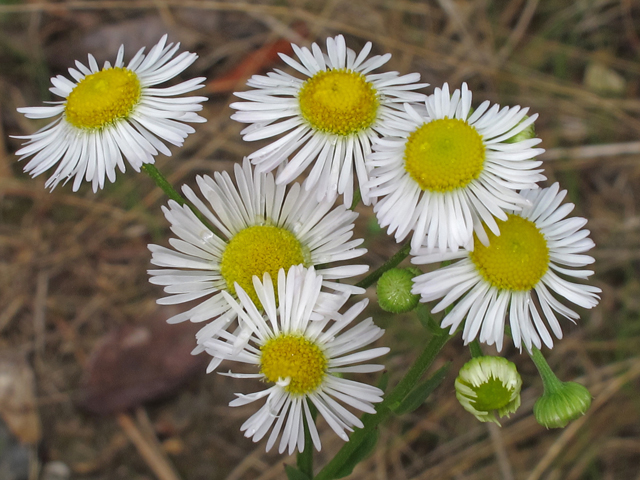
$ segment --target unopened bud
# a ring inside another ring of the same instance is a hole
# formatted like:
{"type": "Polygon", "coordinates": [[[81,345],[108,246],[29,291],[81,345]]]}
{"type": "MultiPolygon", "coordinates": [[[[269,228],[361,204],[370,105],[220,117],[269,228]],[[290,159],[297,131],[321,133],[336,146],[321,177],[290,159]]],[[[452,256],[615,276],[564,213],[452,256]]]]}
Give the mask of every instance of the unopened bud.
{"type": "Polygon", "coordinates": [[[416,268],[394,268],[384,273],[377,282],[377,293],[380,306],[383,310],[392,313],[405,313],[415,309],[419,302],[420,296],[411,293],[414,277],[423,273],[416,268]]]}
{"type": "Polygon", "coordinates": [[[500,426],[496,413],[501,417],[508,416],[517,410],[520,405],[520,393],[522,381],[515,364],[501,357],[484,356],[473,358],[462,367],[455,382],[456,396],[462,406],[482,422],[493,422],[500,426]]]}
{"type": "Polygon", "coordinates": [[[539,424],[547,428],[563,428],[571,421],[585,414],[591,403],[591,395],[587,388],[575,382],[563,382],[551,390],[545,389],[545,393],[537,400],[534,406],[534,414],[536,419],[539,424]]]}

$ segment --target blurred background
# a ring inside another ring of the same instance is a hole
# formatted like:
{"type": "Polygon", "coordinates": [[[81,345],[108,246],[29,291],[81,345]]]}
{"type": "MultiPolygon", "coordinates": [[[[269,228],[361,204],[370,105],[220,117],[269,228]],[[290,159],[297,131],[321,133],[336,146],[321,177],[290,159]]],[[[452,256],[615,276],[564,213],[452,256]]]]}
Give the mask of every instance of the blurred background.
{"type": "MultiPolygon", "coordinates": [[[[453,361],[449,376],[422,408],[384,424],[376,452],[353,472],[353,479],[528,479],[640,479],[640,228],[640,3],[636,0],[581,0],[570,2],[527,0],[348,0],[199,1],[191,0],[28,1],[0,0],[0,414],[0,479],[154,480],[283,479],[283,465],[296,459],[264,452],[264,442],[252,444],[238,429],[255,407],[228,408],[234,392],[253,392],[257,385],[205,372],[206,358],[189,356],[197,326],[164,324],[174,311],[154,305],[162,290],[148,283],[149,243],[168,245],[169,229],[159,208],[166,200],[148,177],[130,170],[95,195],[86,184],[75,194],[67,184],[50,193],[44,189],[45,174],[33,180],[24,174],[15,154],[22,141],[9,136],[31,134],[47,123],[25,119],[16,109],[52,100],[49,80],[92,52],[100,64],[114,60],[119,45],[124,43],[126,61],[142,46],[152,47],[164,33],[201,57],[182,77],[207,76],[203,116],[208,119],[171,158],[157,156],[157,164],[174,185],[194,182],[194,175],[227,170],[260,145],[241,142],[240,125],[230,120],[233,91],[243,90],[247,76],[284,66],[275,52],[290,52],[290,41],[304,46],[341,32],[355,51],[371,40],[374,53],[393,53],[389,68],[403,73],[418,72],[431,86],[470,84],[476,106],[485,99],[505,105],[523,105],[540,114],[535,126],[543,144],[547,186],[558,180],[576,206],[573,214],[585,217],[597,245],[594,283],[603,289],[601,305],[592,311],[582,311],[578,324],[562,323],[566,337],[544,353],[558,377],[587,385],[594,397],[590,412],[563,430],[546,430],[535,422],[531,407],[543,389],[532,362],[506,341],[503,353],[518,365],[524,382],[521,408],[497,430],[479,423],[458,405],[452,385],[457,371],[470,357],[458,338],[447,345],[434,368],[453,361]]],[[[393,348],[386,360],[393,385],[416,356],[427,334],[413,315],[390,317],[371,305],[366,312],[388,331],[380,343],[393,348]]],[[[366,260],[374,269],[399,248],[377,225],[370,209],[362,208],[356,231],[369,250],[366,260]]],[[[324,450],[315,457],[322,466],[343,443],[321,423],[324,450]]]]}

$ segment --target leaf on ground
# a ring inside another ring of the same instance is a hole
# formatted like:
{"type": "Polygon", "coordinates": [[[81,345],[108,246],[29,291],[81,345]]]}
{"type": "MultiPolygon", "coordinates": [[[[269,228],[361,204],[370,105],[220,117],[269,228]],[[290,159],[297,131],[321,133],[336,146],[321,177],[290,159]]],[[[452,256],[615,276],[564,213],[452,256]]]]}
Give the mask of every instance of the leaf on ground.
{"type": "Polygon", "coordinates": [[[165,307],[159,309],[136,326],[126,325],[108,333],[95,347],[86,365],[80,389],[80,406],[93,413],[100,414],[107,414],[132,408],[146,402],[166,397],[176,392],[178,388],[195,374],[204,372],[207,361],[206,355],[192,356],[191,352],[196,346],[195,333],[202,327],[188,322],[173,325],[166,323],[166,318],[180,310],[165,307]]]}
{"type": "Polygon", "coordinates": [[[35,392],[35,379],[33,370],[22,353],[4,352],[0,356],[0,416],[14,435],[23,443],[36,444],[41,438],[41,428],[35,392]]]}
{"type": "MultiPolygon", "coordinates": [[[[229,93],[234,91],[241,87],[245,82],[249,78],[253,75],[265,71],[275,64],[281,62],[279,54],[291,55],[293,51],[290,40],[284,39],[279,39],[268,43],[246,55],[242,61],[226,74],[207,83],[206,87],[207,93],[229,93]]],[[[305,36],[307,32],[306,26],[301,23],[294,29],[300,34],[305,36]]]]}

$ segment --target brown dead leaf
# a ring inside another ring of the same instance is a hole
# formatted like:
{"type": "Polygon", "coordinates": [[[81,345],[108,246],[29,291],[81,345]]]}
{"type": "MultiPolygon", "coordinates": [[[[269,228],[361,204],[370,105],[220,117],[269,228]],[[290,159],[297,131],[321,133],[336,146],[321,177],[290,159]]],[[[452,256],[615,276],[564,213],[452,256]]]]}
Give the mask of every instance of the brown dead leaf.
{"type": "Polygon", "coordinates": [[[80,389],[80,406],[95,414],[107,414],[132,408],[145,402],[169,396],[195,374],[203,374],[207,359],[202,355],[192,357],[191,352],[196,345],[195,334],[201,326],[188,323],[172,325],[166,323],[166,318],[177,312],[175,308],[163,307],[135,326],[127,325],[119,328],[106,335],[95,347],[87,363],[80,389]]]}
{"type": "Polygon", "coordinates": [[[22,353],[4,352],[0,354],[0,415],[14,435],[23,443],[35,444],[41,440],[41,427],[37,407],[35,392],[35,378],[32,370],[22,353]]]}

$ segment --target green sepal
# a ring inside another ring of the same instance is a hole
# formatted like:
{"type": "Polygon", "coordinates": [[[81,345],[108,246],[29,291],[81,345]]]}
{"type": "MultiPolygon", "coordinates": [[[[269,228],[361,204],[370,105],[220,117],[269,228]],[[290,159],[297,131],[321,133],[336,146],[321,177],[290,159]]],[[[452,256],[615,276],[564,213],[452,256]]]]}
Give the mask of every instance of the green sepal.
{"type": "Polygon", "coordinates": [[[411,412],[415,410],[423,404],[431,393],[440,385],[447,375],[451,362],[447,362],[427,380],[414,388],[397,407],[392,408],[396,415],[403,415],[411,412]]]}
{"type": "MultiPolygon", "coordinates": [[[[535,138],[536,134],[535,131],[535,127],[533,123],[532,123],[520,132],[512,137],[503,142],[509,144],[516,143],[530,139],[535,138]]],[[[518,124],[519,125],[525,121],[530,117],[526,115],[518,124]]]]}
{"type": "Polygon", "coordinates": [[[377,428],[367,435],[357,449],[352,454],[339,470],[335,474],[334,478],[337,479],[346,477],[352,473],[356,465],[367,458],[373,451],[378,440],[379,432],[377,428]]]}
{"type": "Polygon", "coordinates": [[[285,470],[288,480],[311,480],[308,476],[295,467],[291,465],[285,464],[285,470]]]}

